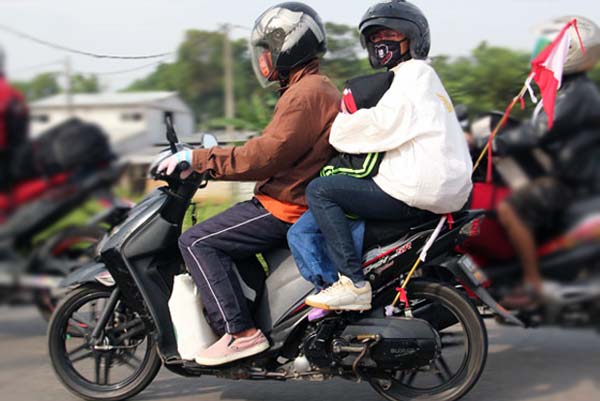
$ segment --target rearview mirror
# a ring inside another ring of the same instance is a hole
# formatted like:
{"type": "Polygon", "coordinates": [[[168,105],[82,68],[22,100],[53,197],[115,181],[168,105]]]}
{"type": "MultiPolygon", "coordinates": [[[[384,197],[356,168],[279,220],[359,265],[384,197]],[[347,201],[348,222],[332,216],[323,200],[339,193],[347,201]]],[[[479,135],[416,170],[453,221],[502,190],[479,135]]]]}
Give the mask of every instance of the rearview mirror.
{"type": "Polygon", "coordinates": [[[215,136],[211,134],[204,134],[202,138],[202,143],[203,147],[208,149],[209,148],[216,147],[219,145],[217,140],[215,136]]]}
{"type": "Polygon", "coordinates": [[[178,138],[173,125],[173,117],[171,113],[165,113],[166,136],[172,151],[172,153],[176,153],[177,151],[176,146],[175,146],[178,142],[178,138]]]}

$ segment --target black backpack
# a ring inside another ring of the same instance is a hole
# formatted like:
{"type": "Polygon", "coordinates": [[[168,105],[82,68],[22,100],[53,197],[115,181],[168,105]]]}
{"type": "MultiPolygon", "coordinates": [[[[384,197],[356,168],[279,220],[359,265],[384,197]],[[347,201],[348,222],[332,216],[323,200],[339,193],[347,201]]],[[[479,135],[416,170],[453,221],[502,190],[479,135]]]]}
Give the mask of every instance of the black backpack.
{"type": "MultiPolygon", "coordinates": [[[[353,113],[359,109],[366,108],[371,108],[375,106],[391,86],[394,78],[394,72],[384,72],[355,78],[346,82],[343,100],[349,112],[353,113]]],[[[351,154],[343,153],[339,153],[330,160],[322,169],[320,175],[323,176],[328,176],[340,174],[350,176],[356,178],[371,178],[377,175],[384,153],[351,154]]]]}
{"type": "Polygon", "coordinates": [[[107,135],[97,125],[84,122],[76,118],[72,118],[50,129],[37,138],[20,149],[13,166],[14,175],[22,180],[42,176],[49,176],[62,172],[71,171],[77,168],[94,167],[103,162],[109,161],[114,158],[107,135]]]}

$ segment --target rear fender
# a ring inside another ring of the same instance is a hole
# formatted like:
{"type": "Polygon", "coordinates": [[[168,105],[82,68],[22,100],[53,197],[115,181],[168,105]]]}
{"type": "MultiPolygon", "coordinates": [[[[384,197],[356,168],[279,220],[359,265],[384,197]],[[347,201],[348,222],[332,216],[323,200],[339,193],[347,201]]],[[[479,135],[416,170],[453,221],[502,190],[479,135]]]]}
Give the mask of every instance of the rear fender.
{"type": "Polygon", "coordinates": [[[469,268],[469,264],[472,260],[466,255],[454,258],[440,265],[447,270],[466,287],[476,295],[480,300],[484,304],[494,311],[498,315],[502,317],[505,321],[511,324],[525,327],[525,324],[519,319],[513,315],[496,301],[482,285],[484,281],[481,277],[477,279],[479,272],[469,268]]]}

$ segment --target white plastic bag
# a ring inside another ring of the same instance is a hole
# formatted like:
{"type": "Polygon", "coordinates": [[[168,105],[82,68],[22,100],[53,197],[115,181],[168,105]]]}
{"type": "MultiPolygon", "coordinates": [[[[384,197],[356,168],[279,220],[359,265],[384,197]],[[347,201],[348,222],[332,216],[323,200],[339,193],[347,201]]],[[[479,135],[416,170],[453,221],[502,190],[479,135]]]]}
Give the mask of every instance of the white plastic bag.
{"type": "Polygon", "coordinates": [[[178,351],[182,359],[187,360],[193,360],[200,352],[218,340],[206,320],[198,290],[192,278],[189,274],[183,274],[175,277],[173,291],[168,304],[176,335],[178,351]]]}

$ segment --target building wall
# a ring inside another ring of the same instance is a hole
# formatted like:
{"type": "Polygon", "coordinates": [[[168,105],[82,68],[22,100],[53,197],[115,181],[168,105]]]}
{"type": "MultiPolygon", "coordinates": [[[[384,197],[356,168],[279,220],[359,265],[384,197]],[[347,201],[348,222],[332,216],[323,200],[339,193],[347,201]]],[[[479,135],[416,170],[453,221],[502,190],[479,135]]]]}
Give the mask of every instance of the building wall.
{"type": "MultiPolygon", "coordinates": [[[[166,128],[164,124],[165,113],[172,110],[164,108],[150,108],[146,110],[146,129],[150,143],[154,145],[157,144],[166,143],[165,134],[166,128]]],[[[175,111],[173,113],[175,129],[179,136],[192,133],[194,132],[194,120],[192,114],[187,112],[175,111]]]]}
{"type": "Polygon", "coordinates": [[[156,104],[133,106],[116,106],[74,107],[71,114],[63,107],[47,107],[38,109],[32,108],[31,136],[35,137],[71,117],[76,117],[99,125],[106,131],[117,153],[123,154],[130,153],[150,145],[165,142],[165,132],[164,117],[167,110],[173,113],[177,131],[181,133],[194,133],[194,118],[183,102],[179,101],[171,101],[167,100],[156,104]]]}

